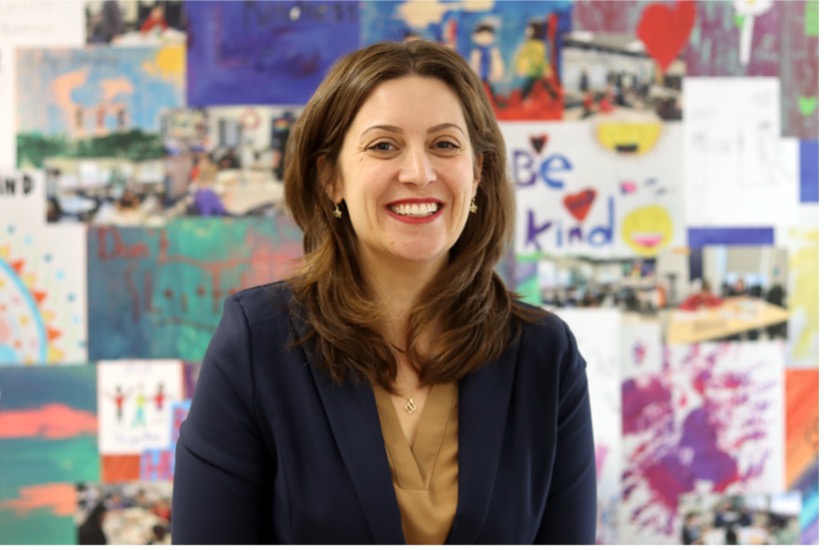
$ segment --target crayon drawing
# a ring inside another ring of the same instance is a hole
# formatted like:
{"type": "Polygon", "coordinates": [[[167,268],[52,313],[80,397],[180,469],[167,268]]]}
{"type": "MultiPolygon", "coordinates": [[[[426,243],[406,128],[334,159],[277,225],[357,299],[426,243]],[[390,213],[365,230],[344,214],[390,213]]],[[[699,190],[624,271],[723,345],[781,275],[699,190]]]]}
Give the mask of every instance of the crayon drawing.
{"type": "Polygon", "coordinates": [[[246,104],[297,105],[306,103],[328,69],[338,57],[358,47],[359,10],[357,2],[304,2],[300,1],[266,2],[253,0],[241,2],[186,2],[189,21],[188,75],[188,105],[194,107],[246,104]]]}
{"type": "Polygon", "coordinates": [[[170,45],[175,44],[186,45],[186,3],[182,0],[165,0],[161,2],[93,1],[86,0],[85,11],[86,20],[85,25],[86,39],[89,44],[106,44],[112,46],[137,46],[170,45]]]}
{"type": "Polygon", "coordinates": [[[95,368],[91,366],[67,366],[59,369],[5,368],[0,370],[0,477],[0,544],[75,544],[73,521],[75,492],[74,484],[79,481],[95,482],[99,480],[99,469],[97,439],[97,418],[95,394],[95,368]]]}
{"type": "Polygon", "coordinates": [[[98,388],[97,395],[100,427],[99,440],[100,454],[121,455],[139,454],[148,449],[167,448],[172,444],[172,404],[183,398],[183,362],[171,360],[140,361],[125,360],[121,361],[99,361],[98,366],[98,388]]]}
{"type": "Polygon", "coordinates": [[[557,120],[562,119],[564,96],[561,80],[563,70],[560,52],[562,34],[571,31],[572,1],[551,0],[542,2],[516,1],[476,2],[425,2],[411,1],[363,2],[361,9],[361,43],[366,44],[387,40],[399,41],[420,38],[435,41],[454,48],[469,61],[483,82],[499,120],[557,120]]]}
{"type": "Polygon", "coordinates": [[[623,498],[620,510],[620,539],[623,544],[674,544],[678,542],[681,524],[678,512],[679,498],[685,495],[730,492],[776,492],[784,489],[784,373],[782,344],[772,342],[734,343],[726,342],[665,347],[664,362],[659,373],[631,375],[624,378],[622,392],[623,435],[622,444],[625,468],[622,479],[623,498]]]}
{"type": "Polygon", "coordinates": [[[179,358],[186,361],[200,361],[221,315],[223,300],[241,289],[282,279],[302,255],[302,234],[285,215],[277,218],[233,220],[187,218],[178,220],[162,228],[127,228],[105,227],[91,228],[89,233],[90,355],[94,360],[125,358],[179,358]]]}

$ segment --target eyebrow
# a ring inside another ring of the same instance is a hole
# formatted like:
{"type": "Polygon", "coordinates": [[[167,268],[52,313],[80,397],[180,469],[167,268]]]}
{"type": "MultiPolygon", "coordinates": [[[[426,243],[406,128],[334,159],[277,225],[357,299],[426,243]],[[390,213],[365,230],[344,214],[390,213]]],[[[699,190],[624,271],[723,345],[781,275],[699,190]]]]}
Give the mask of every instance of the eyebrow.
{"type": "MultiPolygon", "coordinates": [[[[401,127],[390,125],[375,125],[367,128],[360,134],[363,136],[369,132],[377,130],[381,130],[396,133],[402,133],[403,131],[401,127]]],[[[432,127],[427,130],[427,134],[431,134],[450,128],[455,128],[465,136],[466,135],[463,129],[458,125],[453,123],[447,122],[432,127]]]]}

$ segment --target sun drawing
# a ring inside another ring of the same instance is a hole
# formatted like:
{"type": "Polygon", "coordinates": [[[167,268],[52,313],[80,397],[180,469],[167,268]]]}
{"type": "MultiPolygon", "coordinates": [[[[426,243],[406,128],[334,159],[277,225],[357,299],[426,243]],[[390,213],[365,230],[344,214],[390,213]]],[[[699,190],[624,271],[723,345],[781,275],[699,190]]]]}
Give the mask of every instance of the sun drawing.
{"type": "Polygon", "coordinates": [[[53,325],[56,313],[48,308],[49,293],[38,285],[38,274],[33,270],[28,268],[26,259],[15,255],[9,244],[0,247],[0,365],[22,364],[27,365],[60,363],[65,354],[59,347],[62,335],[61,331],[53,325]]]}

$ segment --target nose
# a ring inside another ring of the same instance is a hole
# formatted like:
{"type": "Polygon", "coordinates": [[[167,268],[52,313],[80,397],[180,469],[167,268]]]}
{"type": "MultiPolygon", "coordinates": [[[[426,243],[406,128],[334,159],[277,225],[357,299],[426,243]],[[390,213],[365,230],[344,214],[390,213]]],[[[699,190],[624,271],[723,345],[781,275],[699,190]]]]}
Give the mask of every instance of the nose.
{"type": "Polygon", "coordinates": [[[424,186],[435,181],[436,177],[435,172],[428,154],[425,150],[411,148],[406,151],[402,158],[402,164],[399,177],[402,183],[407,183],[419,186],[424,186]]]}

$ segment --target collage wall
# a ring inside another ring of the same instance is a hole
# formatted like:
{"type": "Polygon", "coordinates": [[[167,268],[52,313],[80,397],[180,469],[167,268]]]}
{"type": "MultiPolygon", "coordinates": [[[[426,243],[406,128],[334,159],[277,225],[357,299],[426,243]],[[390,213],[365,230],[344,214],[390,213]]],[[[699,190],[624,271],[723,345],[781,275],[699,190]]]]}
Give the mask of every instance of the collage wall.
{"type": "Polygon", "coordinates": [[[342,54],[377,41],[431,40],[446,44],[468,59],[483,81],[504,135],[517,202],[516,239],[498,271],[526,300],[552,310],[569,324],[587,361],[597,452],[599,544],[718,542],[818,543],[819,228],[818,219],[818,2],[813,0],[646,1],[638,0],[267,2],[189,2],[0,0],[0,543],[77,543],[101,503],[109,510],[102,525],[109,543],[168,543],[175,442],[197,380],[199,364],[228,294],[285,277],[301,258],[301,234],[283,207],[283,162],[290,129],[327,68],[342,54]]]}

